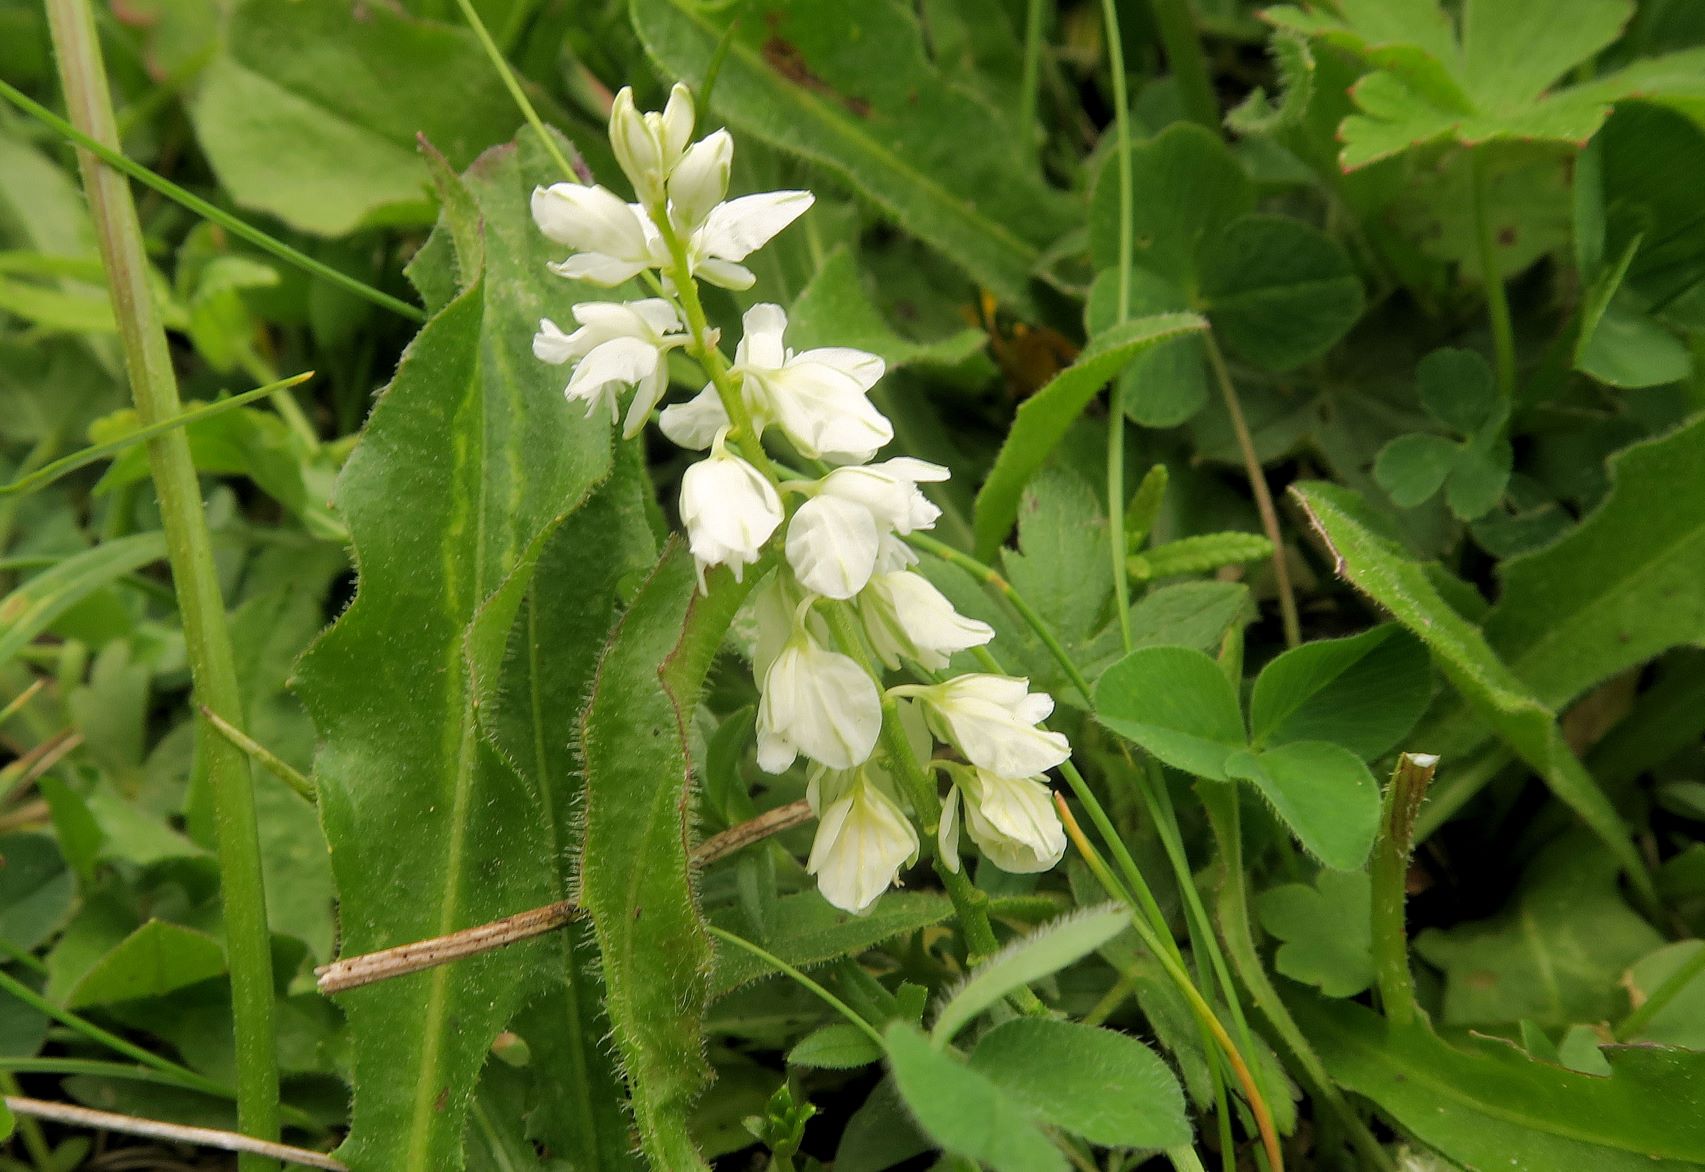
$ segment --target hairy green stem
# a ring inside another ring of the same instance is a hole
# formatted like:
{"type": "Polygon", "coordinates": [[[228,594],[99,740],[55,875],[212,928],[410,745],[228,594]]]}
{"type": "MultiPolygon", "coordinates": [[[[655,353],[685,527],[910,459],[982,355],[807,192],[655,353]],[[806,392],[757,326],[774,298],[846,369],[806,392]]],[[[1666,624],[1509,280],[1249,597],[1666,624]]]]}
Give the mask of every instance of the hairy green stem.
{"type": "Polygon", "coordinates": [[[1370,866],[1372,893],[1372,948],[1383,1011],[1394,1026],[1408,1026],[1416,1020],[1418,1011],[1409,963],[1405,918],[1406,878],[1417,816],[1438,764],[1436,756],[1401,753],[1383,797],[1379,835],[1370,866]]]}
{"type": "Polygon", "coordinates": [[[1188,0],[1149,0],[1170,68],[1178,86],[1180,99],[1186,115],[1189,119],[1215,131],[1219,129],[1219,108],[1205,56],[1188,0]]]}
{"type": "Polygon", "coordinates": [[[1484,283],[1489,323],[1492,337],[1498,389],[1506,402],[1513,397],[1515,388],[1515,349],[1513,327],[1498,251],[1488,208],[1487,180],[1481,150],[1467,147],[1472,191],[1473,209],[1479,259],[1484,283]]]}
{"type": "Polygon", "coordinates": [[[124,156],[119,148],[116,132],[105,142],[70,123],[0,79],[0,96],[52,129],[90,155],[242,239],[309,274],[412,321],[425,322],[426,312],[317,260],[266,233],[124,156]]]}
{"type": "MultiPolygon", "coordinates": [[[[275,1055],[273,974],[250,763],[240,749],[202,728],[197,747],[212,788],[216,847],[233,1002],[239,1128],[254,1138],[277,1140],[280,1130],[278,1069],[275,1055]]],[[[158,434],[146,442],[182,621],[193,687],[200,702],[235,727],[242,724],[242,709],[230,636],[197,475],[186,434],[180,429],[158,434]]],[[[154,303],[140,225],[127,181],[92,152],[80,151],[79,162],[101,252],[137,412],[144,427],[178,418],[182,409],[165,332],[154,303]]],[[[48,0],[47,6],[62,84],[73,121],[93,140],[116,150],[116,127],[89,0],[48,0]]],[[[272,1161],[246,1154],[239,1165],[247,1172],[274,1167],[272,1161]]]]}
{"type": "Polygon", "coordinates": [[[1293,649],[1301,644],[1300,619],[1286,559],[1278,515],[1231,375],[1213,333],[1209,331],[1202,335],[1210,364],[1215,374],[1233,429],[1265,534],[1273,546],[1272,563],[1286,646],[1293,649]]]}

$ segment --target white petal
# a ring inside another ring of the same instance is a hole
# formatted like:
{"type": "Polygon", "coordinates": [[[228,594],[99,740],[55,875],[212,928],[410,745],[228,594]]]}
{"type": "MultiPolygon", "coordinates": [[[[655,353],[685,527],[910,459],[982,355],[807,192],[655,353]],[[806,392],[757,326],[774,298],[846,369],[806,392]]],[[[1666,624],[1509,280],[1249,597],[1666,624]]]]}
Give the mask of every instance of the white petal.
{"type": "Polygon", "coordinates": [[[1040,707],[1027,693],[1027,680],[984,674],[971,674],[926,689],[920,694],[925,699],[932,727],[955,746],[974,765],[1000,777],[1017,778],[1038,775],[1068,759],[1071,749],[1064,735],[1038,728],[1026,717],[1040,707]]]}
{"type": "Polygon", "coordinates": [[[548,188],[536,188],[532,197],[532,212],[541,231],[550,239],[580,252],[599,253],[624,260],[644,262],[646,254],[644,231],[631,206],[605,188],[558,182],[548,188]]]}
{"type": "Polygon", "coordinates": [[[783,520],[782,503],[774,488],[749,463],[717,448],[712,455],[690,467],[683,477],[681,492],[681,514],[688,531],[690,548],[701,572],[707,567],[727,563],[738,578],[745,567],[758,559],[762,547],[783,520]]]}
{"type": "Polygon", "coordinates": [[[843,372],[822,364],[794,362],[756,381],[765,411],[788,435],[802,454],[810,457],[872,453],[893,439],[892,425],[870,403],[855,381],[843,372]]]}
{"type": "Polygon", "coordinates": [[[644,261],[631,261],[599,253],[585,252],[574,255],[563,261],[549,264],[548,268],[557,275],[572,280],[577,280],[602,287],[613,287],[630,280],[647,266],[644,261]]]}
{"type": "Polygon", "coordinates": [[[807,589],[832,599],[849,599],[859,592],[869,580],[879,551],[878,532],[871,514],[857,503],[821,495],[800,506],[789,524],[786,542],[786,556],[797,578],[807,589]]]}
{"type": "Polygon", "coordinates": [[[582,352],[573,335],[567,334],[549,319],[539,319],[539,329],[533,340],[533,352],[536,358],[550,364],[559,365],[582,358],[582,352]]]}
{"type": "Polygon", "coordinates": [[[868,391],[879,381],[885,371],[885,361],[877,355],[851,348],[829,347],[808,350],[796,355],[796,361],[820,363],[842,371],[859,383],[861,389],[868,391]]]}
{"type": "Polygon", "coordinates": [[[781,368],[786,360],[784,337],[787,321],[785,311],[778,305],[771,303],[759,303],[748,309],[742,317],[742,339],[737,349],[736,366],[762,371],[771,371],[781,368]]]}
{"type": "Polygon", "coordinates": [[[683,83],[677,82],[672,88],[660,120],[661,144],[666,160],[671,163],[680,157],[690,138],[695,124],[696,113],[691,90],[683,83]]]}
{"type": "Polygon", "coordinates": [[[694,266],[692,271],[702,280],[718,287],[735,291],[741,291],[751,288],[756,282],[756,277],[750,270],[738,264],[714,258],[710,258],[701,261],[694,266]]]}
{"type": "Polygon", "coordinates": [[[704,450],[709,448],[718,432],[729,426],[730,422],[714,387],[708,386],[690,400],[668,406],[660,413],[659,424],[665,436],[678,445],[689,450],[704,450]]]}
{"type": "Polygon", "coordinates": [[[985,856],[1006,872],[1020,874],[1044,871],[1056,865],[1065,853],[1067,838],[1051,799],[1051,792],[1045,784],[1033,778],[1006,779],[980,774],[973,790],[965,792],[966,828],[985,856]]]}
{"type": "Polygon", "coordinates": [[[798,636],[783,649],[764,678],[758,724],[784,733],[802,754],[828,767],[845,770],[864,763],[872,754],[881,726],[880,696],[870,675],[852,658],[818,647],[810,638],[798,636]]]}
{"type": "Polygon", "coordinates": [[[938,856],[951,872],[958,873],[961,865],[959,854],[959,816],[960,794],[956,786],[951,788],[944,803],[940,822],[938,826],[937,843],[938,856]]]}
{"type": "Polygon", "coordinates": [[[626,439],[632,439],[642,431],[652,412],[667,390],[668,384],[667,365],[659,359],[650,375],[636,383],[634,395],[624,420],[622,436],[626,439]]]}
{"type": "Polygon", "coordinates": [[[740,261],[765,244],[812,206],[813,196],[807,191],[779,191],[745,196],[720,204],[710,212],[703,227],[695,237],[704,255],[728,261],[740,261]]]}
{"type": "Polygon", "coordinates": [[[806,870],[817,877],[820,891],[831,904],[851,912],[862,913],[894,882],[900,868],[917,854],[917,833],[898,806],[877,787],[867,782],[855,786],[847,796],[826,808],[806,870]]]}
{"type": "Polygon", "coordinates": [[[594,348],[577,366],[565,392],[570,400],[591,401],[609,388],[636,384],[651,376],[658,366],[659,352],[653,345],[635,338],[616,338],[594,348]]]}
{"type": "Polygon", "coordinates": [[[663,178],[663,162],[658,141],[646,124],[645,116],[637,110],[631,87],[623,87],[613,100],[608,130],[610,141],[619,166],[642,198],[647,198],[663,178]]]}
{"type": "Polygon", "coordinates": [[[723,199],[728,187],[734,141],[726,130],[719,130],[687,149],[668,179],[668,194],[675,223],[678,229],[689,232],[698,227],[713,208],[723,199]]]}
{"type": "Polygon", "coordinates": [[[898,668],[901,655],[913,659],[929,671],[946,668],[951,654],[990,642],[994,630],[985,623],[960,615],[935,586],[918,573],[892,572],[873,575],[858,601],[859,612],[874,649],[887,667],[898,668]]]}

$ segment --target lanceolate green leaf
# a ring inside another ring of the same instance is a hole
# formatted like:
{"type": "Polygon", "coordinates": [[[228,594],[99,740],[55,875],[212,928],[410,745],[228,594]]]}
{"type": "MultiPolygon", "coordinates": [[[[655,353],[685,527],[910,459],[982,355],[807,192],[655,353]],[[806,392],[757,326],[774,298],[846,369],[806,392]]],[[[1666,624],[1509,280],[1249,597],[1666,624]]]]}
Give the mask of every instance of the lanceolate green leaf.
{"type": "Polygon", "coordinates": [[[1609,1077],[1582,1074],[1533,1059],[1511,1044],[1483,1037],[1454,1046],[1421,1025],[1395,1029],[1366,1008],[1345,1001],[1329,1005],[1299,996],[1292,1007],[1334,1078],[1348,1089],[1371,1099],[1419,1139],[1467,1167],[1510,1169],[1514,1172],[1549,1172],[1570,1167],[1606,1172],[1679,1172],[1705,1161],[1705,1053],[1658,1046],[1610,1046],[1602,1049],[1612,1068],[1609,1077]]]}
{"type": "Polygon", "coordinates": [[[116,539],[66,558],[17,587],[0,604],[0,663],[4,663],[45,630],[57,617],[84,598],[141,567],[165,557],[165,539],[162,533],[152,532],[116,539]]]}
{"type": "MultiPolygon", "coordinates": [[[[785,5],[771,1],[742,8],[714,86],[712,111],[755,136],[832,168],[907,230],[937,248],[1004,299],[1020,300],[1045,248],[1074,224],[1071,205],[1063,195],[1050,189],[1006,122],[977,96],[942,77],[930,62],[916,13],[898,0],[875,0],[850,6],[837,0],[801,0],[785,5]]],[[[633,21],[648,50],[668,74],[697,83],[703,79],[736,11],[683,0],[632,0],[633,21]]]]}
{"type": "Polygon", "coordinates": [[[1462,695],[1607,845],[1630,876],[1649,893],[1651,889],[1646,867],[1629,841],[1627,830],[1606,796],[1563,740],[1553,714],[1493,651],[1482,632],[1445,602],[1421,566],[1365,528],[1354,516],[1360,501],[1350,492],[1329,484],[1311,482],[1295,485],[1291,490],[1337,559],[1338,572],[1426,643],[1438,667],[1462,695]]]}
{"type": "Polygon", "coordinates": [[[1138,355],[1162,343],[1206,329],[1208,323],[1196,314],[1170,313],[1135,319],[1114,326],[1094,337],[1077,360],[1021,405],[996,461],[977,496],[974,527],[979,557],[990,558],[1006,537],[1016,518],[1022,489],[1098,391],[1138,355]]]}
{"type": "MultiPolygon", "coordinates": [[[[551,901],[561,890],[543,829],[538,796],[486,738],[476,722],[476,679],[494,671],[503,640],[469,638],[476,617],[518,605],[524,578],[544,539],[609,471],[608,426],[568,407],[556,372],[529,360],[529,335],[538,317],[573,295],[546,272],[526,203],[532,184],[548,173],[510,147],[491,151],[471,169],[461,200],[479,209],[479,222],[458,226],[460,292],[433,317],[411,345],[339,480],[335,502],[352,535],[359,577],[356,600],[301,664],[301,693],[324,738],[316,769],[320,808],[339,892],[344,953],[359,953],[453,931],[551,901]]],[[[535,984],[549,946],[541,940],[343,995],[354,1058],[354,1120],[342,1151],[354,1166],[435,1171],[461,1167],[461,1138],[473,1085],[492,1040],[535,984]]]]}
{"type": "MultiPolygon", "coordinates": [[[[538,797],[541,827],[555,871],[555,899],[573,896],[571,866],[579,839],[579,800],[584,782],[570,734],[589,689],[600,651],[616,618],[619,586],[625,575],[641,572],[655,560],[655,543],[645,516],[645,495],[652,491],[639,462],[638,444],[620,448],[615,474],[553,533],[540,553],[528,590],[508,631],[492,630],[509,644],[499,669],[479,681],[481,725],[538,797]]],[[[537,1098],[527,1132],[574,1168],[616,1169],[636,1166],[622,1082],[605,1038],[609,1031],[591,926],[578,920],[553,936],[544,993],[517,1018],[512,1028],[527,1041],[534,1068],[553,1072],[533,1083],[537,1098]]],[[[496,665],[490,653],[476,655],[476,663],[496,665]]]]}
{"type": "Polygon", "coordinates": [[[581,901],[595,926],[614,1038],[628,1078],[642,1147],[654,1167],[685,1171],[706,1166],[687,1128],[688,1112],[711,1078],[703,1056],[702,1018],[709,994],[712,951],[696,899],[688,852],[691,764],[685,735],[710,661],[742,598],[763,567],[750,568],[743,586],[722,570],[713,575],[710,594],[698,594],[692,559],[679,543],[670,545],[632,603],[604,654],[579,730],[586,782],[580,878],[581,901]]]}

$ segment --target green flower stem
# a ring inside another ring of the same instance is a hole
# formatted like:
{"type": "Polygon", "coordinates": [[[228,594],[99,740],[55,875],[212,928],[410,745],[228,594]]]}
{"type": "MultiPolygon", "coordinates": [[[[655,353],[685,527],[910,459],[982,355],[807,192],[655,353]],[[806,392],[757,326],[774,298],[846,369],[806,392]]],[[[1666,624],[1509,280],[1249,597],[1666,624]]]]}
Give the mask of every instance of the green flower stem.
{"type": "Polygon", "coordinates": [[[1035,149],[1045,22],[1050,0],[1027,0],[1024,53],[1019,95],[1019,142],[1026,151],[1035,149]]]}
{"type": "Polygon", "coordinates": [[[995,569],[945,543],[921,533],[914,532],[905,539],[914,547],[962,569],[999,594],[1009,603],[1061,667],[1087,704],[1093,704],[1092,687],[1045,620],[1025,598],[995,569]]]}
{"type": "MultiPolygon", "coordinates": [[[[1124,323],[1129,317],[1132,268],[1134,196],[1129,119],[1129,98],[1116,0],[1103,0],[1103,14],[1109,53],[1115,117],[1116,152],[1119,180],[1119,241],[1117,303],[1117,322],[1124,323]]],[[[1118,380],[1114,380],[1109,391],[1106,474],[1108,505],[1108,530],[1116,617],[1125,653],[1134,649],[1129,611],[1129,581],[1125,565],[1127,555],[1125,527],[1126,494],[1125,477],[1125,416],[1118,380]]]]}
{"type": "Polygon", "coordinates": [[[1515,387],[1515,346],[1512,320],[1488,207],[1487,185],[1481,150],[1467,148],[1472,190],[1473,208],[1478,251],[1487,302],[1487,310],[1494,350],[1495,368],[1499,390],[1506,401],[1513,398],[1515,387]]]}
{"type": "Polygon", "coordinates": [[[1277,513],[1235,386],[1212,330],[1201,335],[1229,415],[1265,534],[1273,546],[1272,564],[1287,648],[1295,648],[1301,644],[1300,619],[1285,557],[1282,534],[1277,513]]]}
{"type": "Polygon", "coordinates": [[[1156,933],[1144,920],[1130,894],[1123,889],[1084,834],[1063,798],[1056,794],[1055,803],[1068,835],[1092,872],[1106,889],[1119,894],[1132,910],[1132,925],[1142,943],[1156,958],[1185,999],[1201,1025],[1208,1030],[1239,1083],[1256,1121],[1271,1172],[1282,1172],[1284,1164],[1270,1110],[1242,1054],[1194,983],[1178,956],[1176,946],[1167,933],[1156,933]]]}
{"type": "Polygon", "coordinates": [[[1406,878],[1417,816],[1437,767],[1437,758],[1404,753],[1399,758],[1383,798],[1380,828],[1370,867],[1372,890],[1372,944],[1382,1008],[1388,1020],[1397,1026],[1409,1026],[1419,1016],[1409,962],[1405,918],[1406,878]]]}
{"type": "Polygon", "coordinates": [[[1219,131],[1219,103],[1213,88],[1206,59],[1188,0],[1151,0],[1151,8],[1160,33],[1167,60],[1179,88],[1181,101],[1188,118],[1212,130],[1219,131]]]}
{"type": "Polygon", "coordinates": [[[266,233],[124,156],[118,148],[116,132],[108,142],[103,142],[61,118],[1,79],[0,96],[104,163],[156,191],[189,210],[302,271],[337,286],[354,295],[417,323],[427,319],[424,311],[317,260],[266,233]]]}
{"type": "MultiPolygon", "coordinates": [[[[546,150],[569,181],[579,183],[580,178],[524,92],[517,77],[470,0],[457,0],[457,4],[519,110],[537,135],[546,150]]],[[[523,4],[516,4],[516,8],[525,8],[523,4]]]]}
{"type": "Polygon", "coordinates": [[[1312,1093],[1323,1102],[1362,1153],[1366,1167],[1386,1172],[1396,1172],[1393,1161],[1344,1098],[1266,974],[1256,947],[1248,906],[1237,790],[1232,783],[1204,782],[1199,788],[1220,852],[1225,876],[1218,906],[1220,929],[1239,972],[1255,1003],[1299,1065],[1312,1093]]]}
{"type": "MultiPolygon", "coordinates": [[[[205,763],[214,801],[214,824],[234,1012],[239,1127],[251,1137],[275,1141],[280,1133],[279,1086],[275,1051],[273,973],[250,763],[238,748],[202,729],[197,756],[205,763]]],[[[179,428],[150,438],[148,450],[182,621],[193,687],[200,702],[235,726],[242,723],[242,710],[231,643],[198,481],[186,434],[179,428]]],[[[79,161],[103,259],[138,416],[145,427],[177,418],[183,412],[165,334],[153,299],[141,230],[127,182],[86,150],[79,161]]],[[[116,146],[116,127],[89,0],[48,0],[47,8],[63,87],[72,118],[94,142],[116,146]]],[[[239,1165],[247,1172],[274,1167],[272,1161],[246,1154],[239,1165]]]]}
{"type": "Polygon", "coordinates": [[[708,923],[705,930],[713,937],[749,953],[791,978],[821,999],[867,1036],[880,1048],[885,1049],[882,1038],[872,1025],[840,999],[798,969],[754,943],[708,923]]]}

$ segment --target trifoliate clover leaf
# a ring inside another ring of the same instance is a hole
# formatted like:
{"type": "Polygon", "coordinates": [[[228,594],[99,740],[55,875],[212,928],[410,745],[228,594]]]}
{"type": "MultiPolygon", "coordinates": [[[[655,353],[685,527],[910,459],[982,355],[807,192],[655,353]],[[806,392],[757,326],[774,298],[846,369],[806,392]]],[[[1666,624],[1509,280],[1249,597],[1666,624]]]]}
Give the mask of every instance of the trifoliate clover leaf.
{"type": "Polygon", "coordinates": [[[1492,371],[1484,359],[1474,352],[1447,348],[1430,353],[1417,367],[1420,400],[1429,415],[1460,440],[1426,432],[1399,436],[1377,454],[1373,476],[1398,507],[1414,508],[1444,490],[1447,504],[1458,519],[1469,522],[1490,512],[1502,499],[1511,472],[1512,452],[1503,431],[1507,410],[1498,394],[1492,371]]]}

